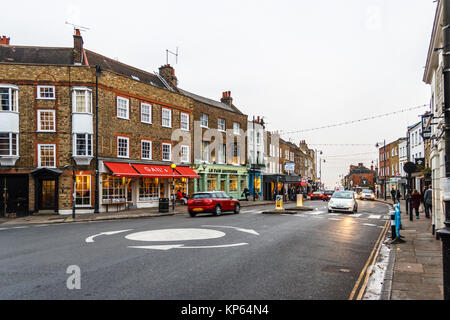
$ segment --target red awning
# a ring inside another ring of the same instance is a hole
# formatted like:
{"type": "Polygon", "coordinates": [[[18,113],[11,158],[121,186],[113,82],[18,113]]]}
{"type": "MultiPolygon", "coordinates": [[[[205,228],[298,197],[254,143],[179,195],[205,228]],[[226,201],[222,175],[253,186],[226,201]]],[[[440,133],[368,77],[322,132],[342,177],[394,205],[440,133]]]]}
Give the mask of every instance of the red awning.
{"type": "Polygon", "coordinates": [[[175,170],[174,172],[170,166],[160,165],[151,165],[137,164],[133,164],[133,166],[143,177],[160,178],[172,178],[174,173],[175,178],[179,178],[181,177],[179,173],[175,170]]]}
{"type": "Polygon", "coordinates": [[[187,178],[199,178],[199,176],[194,170],[189,167],[175,167],[176,171],[178,171],[181,176],[187,178]]]}
{"type": "Polygon", "coordinates": [[[138,177],[141,175],[140,174],[136,172],[130,164],[126,163],[125,163],[104,162],[105,165],[112,171],[115,176],[124,177],[138,177]]]}

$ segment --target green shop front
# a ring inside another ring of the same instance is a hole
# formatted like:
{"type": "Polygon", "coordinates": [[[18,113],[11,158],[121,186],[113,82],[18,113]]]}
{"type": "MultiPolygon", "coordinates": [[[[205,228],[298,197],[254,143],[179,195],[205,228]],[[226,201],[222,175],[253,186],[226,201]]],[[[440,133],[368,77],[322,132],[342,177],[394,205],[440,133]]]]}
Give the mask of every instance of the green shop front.
{"type": "Polygon", "coordinates": [[[236,199],[242,199],[245,197],[242,195],[244,188],[248,188],[248,171],[247,167],[243,166],[219,165],[199,164],[194,169],[200,178],[194,181],[194,192],[211,191],[224,191],[229,195],[236,199]]]}

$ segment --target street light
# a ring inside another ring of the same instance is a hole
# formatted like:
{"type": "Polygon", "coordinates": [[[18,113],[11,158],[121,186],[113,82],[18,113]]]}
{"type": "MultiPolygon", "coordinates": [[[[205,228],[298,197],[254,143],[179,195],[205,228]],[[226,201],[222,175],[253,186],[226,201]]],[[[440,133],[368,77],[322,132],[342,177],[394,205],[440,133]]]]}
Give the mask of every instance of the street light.
{"type": "Polygon", "coordinates": [[[98,147],[98,78],[104,76],[99,65],[95,65],[96,70],[95,74],[96,80],[96,105],[95,116],[96,120],[95,125],[95,135],[96,139],[95,148],[95,202],[94,213],[99,213],[99,170],[98,147]]]}
{"type": "MultiPolygon", "coordinates": [[[[320,162],[319,160],[320,166],[320,171],[319,169],[320,177],[320,182],[321,186],[323,184],[322,179],[321,170],[321,166],[322,162],[325,163],[326,163],[326,160],[324,159],[319,158],[320,162]]],[[[322,152],[321,153],[322,155],[322,152]]]]}
{"type": "MultiPolygon", "coordinates": [[[[384,170],[383,175],[383,184],[384,194],[384,198],[385,202],[387,200],[386,189],[386,173],[385,168],[386,156],[385,158],[386,150],[386,144],[384,139],[383,146],[384,144],[383,151],[384,154],[383,159],[383,166],[384,170]]],[[[377,148],[381,147],[380,146],[380,143],[377,142],[375,146],[377,148]]],[[[380,165],[381,167],[381,162],[380,165]]],[[[409,185],[409,180],[408,183],[409,185]]]]}
{"type": "Polygon", "coordinates": [[[174,173],[176,166],[173,162],[170,167],[172,168],[173,174],[172,192],[172,211],[176,210],[175,209],[175,188],[174,177],[174,173]]]}

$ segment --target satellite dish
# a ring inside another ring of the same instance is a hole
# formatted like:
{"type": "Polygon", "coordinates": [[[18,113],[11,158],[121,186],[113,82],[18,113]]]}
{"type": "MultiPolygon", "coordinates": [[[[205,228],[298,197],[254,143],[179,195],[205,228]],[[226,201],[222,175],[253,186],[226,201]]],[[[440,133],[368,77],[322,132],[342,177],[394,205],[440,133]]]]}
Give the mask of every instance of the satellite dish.
{"type": "Polygon", "coordinates": [[[416,164],[412,162],[408,162],[406,163],[405,163],[404,167],[404,171],[409,174],[410,174],[414,172],[415,172],[416,168],[416,164]]]}

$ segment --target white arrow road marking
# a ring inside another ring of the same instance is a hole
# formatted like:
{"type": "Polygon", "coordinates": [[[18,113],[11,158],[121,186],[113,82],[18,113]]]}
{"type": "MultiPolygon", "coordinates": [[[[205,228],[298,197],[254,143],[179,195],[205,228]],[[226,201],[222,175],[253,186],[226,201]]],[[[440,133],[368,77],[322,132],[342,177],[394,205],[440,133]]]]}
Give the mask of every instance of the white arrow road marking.
{"type": "Polygon", "coordinates": [[[209,227],[224,228],[228,228],[235,229],[235,230],[247,233],[252,234],[259,236],[260,234],[254,230],[250,229],[238,228],[239,227],[225,226],[219,226],[205,225],[201,226],[204,227],[209,227]]]}
{"type": "Polygon", "coordinates": [[[207,246],[184,246],[183,244],[177,245],[165,245],[145,246],[129,246],[129,248],[145,249],[150,250],[162,250],[164,251],[172,249],[195,249],[199,248],[204,249],[215,248],[219,248],[234,247],[248,245],[248,243],[238,243],[236,244],[225,245],[207,246]]]}
{"type": "Polygon", "coordinates": [[[133,230],[134,229],[130,229],[126,230],[114,231],[107,232],[103,232],[99,234],[94,235],[87,238],[85,240],[86,243],[92,243],[96,241],[92,240],[96,237],[103,235],[113,235],[129,231],[133,230]]]}

